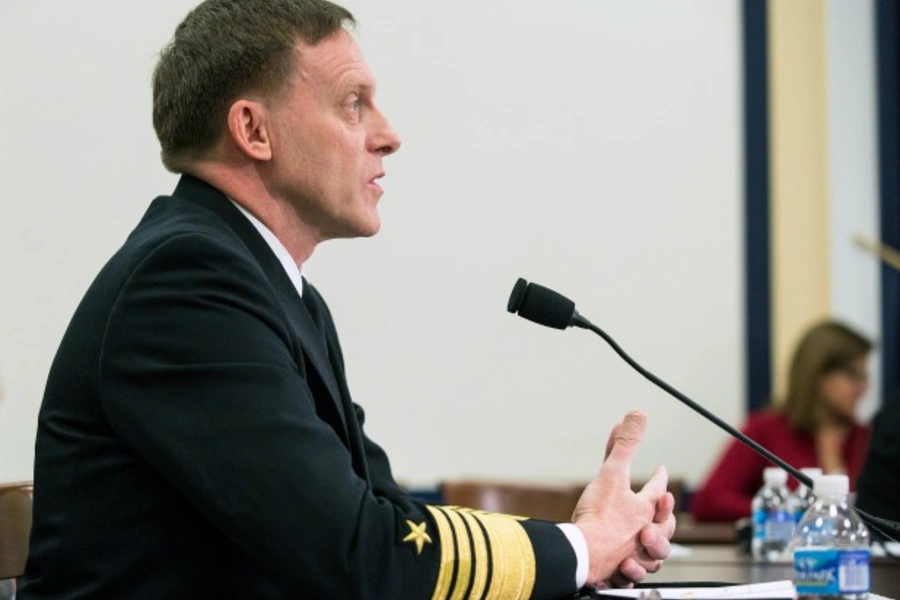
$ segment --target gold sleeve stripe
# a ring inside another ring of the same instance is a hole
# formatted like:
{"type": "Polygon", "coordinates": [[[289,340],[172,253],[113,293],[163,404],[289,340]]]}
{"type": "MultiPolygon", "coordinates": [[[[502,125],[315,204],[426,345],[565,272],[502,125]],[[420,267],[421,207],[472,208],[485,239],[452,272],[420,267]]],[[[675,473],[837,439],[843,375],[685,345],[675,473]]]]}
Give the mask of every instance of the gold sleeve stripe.
{"type": "Polygon", "coordinates": [[[520,595],[516,591],[521,579],[521,575],[518,571],[519,564],[516,558],[518,547],[514,536],[507,527],[508,521],[493,515],[487,515],[486,520],[491,541],[493,547],[501,547],[503,552],[498,552],[494,565],[494,574],[490,591],[495,593],[498,600],[511,599],[519,599],[520,595]]]}
{"type": "Polygon", "coordinates": [[[467,597],[476,600],[481,600],[484,595],[487,585],[490,566],[490,554],[483,528],[473,515],[466,511],[458,511],[460,516],[468,529],[473,549],[473,570],[471,586],[467,597]]]}
{"type": "Polygon", "coordinates": [[[511,535],[512,539],[517,546],[515,554],[515,570],[518,576],[518,580],[515,589],[518,598],[526,599],[530,597],[534,586],[536,574],[536,565],[533,548],[525,530],[520,523],[520,519],[503,519],[504,525],[511,535]]]}
{"type": "Polygon", "coordinates": [[[453,590],[449,600],[465,600],[471,596],[466,595],[471,583],[472,557],[471,538],[462,518],[458,512],[453,510],[446,510],[446,514],[456,535],[457,563],[456,576],[453,582],[453,590]]]}
{"type": "Polygon", "coordinates": [[[445,513],[438,508],[431,506],[427,506],[429,511],[435,521],[440,539],[441,554],[439,571],[434,591],[431,600],[446,600],[449,592],[456,562],[456,553],[454,537],[450,523],[445,513]]]}
{"type": "Polygon", "coordinates": [[[533,548],[525,530],[516,519],[508,516],[472,510],[471,514],[484,526],[492,554],[492,571],[486,600],[524,600],[530,597],[533,590],[536,574],[536,566],[533,548]]]}
{"type": "Polygon", "coordinates": [[[507,600],[501,595],[508,571],[506,567],[508,549],[501,541],[495,520],[489,513],[478,512],[472,513],[485,529],[492,555],[492,570],[485,596],[485,600],[507,600]]]}
{"type": "Polygon", "coordinates": [[[534,587],[536,576],[536,561],[533,547],[525,529],[521,525],[518,519],[510,523],[510,527],[514,530],[519,546],[518,556],[520,556],[523,568],[520,592],[520,597],[524,599],[530,598],[534,587]]]}
{"type": "Polygon", "coordinates": [[[439,531],[441,552],[439,572],[432,600],[527,600],[533,591],[536,574],[536,562],[531,542],[518,517],[469,509],[427,506],[439,531]]]}

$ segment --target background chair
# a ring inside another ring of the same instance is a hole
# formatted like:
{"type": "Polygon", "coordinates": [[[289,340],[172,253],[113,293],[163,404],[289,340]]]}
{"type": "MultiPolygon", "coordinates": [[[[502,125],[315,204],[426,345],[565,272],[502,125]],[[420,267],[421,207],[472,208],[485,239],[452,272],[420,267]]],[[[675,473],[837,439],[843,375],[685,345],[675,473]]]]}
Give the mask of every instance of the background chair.
{"type": "Polygon", "coordinates": [[[32,512],[32,481],[12,483],[0,483],[0,580],[19,577],[23,574],[28,551],[32,512]]]}
{"type": "MultiPolygon", "coordinates": [[[[557,522],[569,522],[579,498],[587,484],[556,485],[522,482],[475,479],[444,480],[440,487],[441,501],[446,504],[547,520],[557,522]]],[[[675,498],[679,522],[683,520],[683,505],[685,497],[685,481],[680,478],[669,478],[668,488],[675,498]]],[[[645,485],[646,480],[634,480],[631,487],[636,491],[645,485]]],[[[693,532],[697,528],[691,527],[687,539],[693,540],[699,536],[693,532]]],[[[680,532],[676,531],[676,540],[680,532]]]]}
{"type": "Polygon", "coordinates": [[[548,485],[529,483],[519,483],[488,480],[463,479],[445,481],[440,485],[444,504],[560,522],[569,522],[581,491],[567,485],[548,485]]]}
{"type": "MultiPolygon", "coordinates": [[[[445,480],[440,487],[440,497],[427,501],[559,522],[569,522],[578,500],[586,484],[556,485],[473,479],[445,480]]],[[[678,524],[672,541],[681,544],[733,544],[737,539],[737,531],[733,523],[696,523],[686,509],[685,502],[688,496],[685,481],[678,477],[669,479],[668,488],[675,498],[675,508],[678,524]]],[[[646,480],[634,480],[631,487],[636,491],[645,485],[646,480]]]]}

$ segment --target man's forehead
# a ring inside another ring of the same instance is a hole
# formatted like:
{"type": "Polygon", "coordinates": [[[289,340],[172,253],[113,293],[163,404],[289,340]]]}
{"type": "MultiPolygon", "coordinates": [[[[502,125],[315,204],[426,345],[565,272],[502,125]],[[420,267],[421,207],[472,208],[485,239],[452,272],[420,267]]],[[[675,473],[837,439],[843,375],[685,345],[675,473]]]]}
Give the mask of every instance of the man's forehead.
{"type": "Polygon", "coordinates": [[[300,76],[305,79],[317,79],[334,81],[347,78],[358,79],[364,84],[374,86],[374,79],[358,45],[348,31],[343,29],[313,45],[299,41],[295,47],[295,51],[299,57],[298,63],[300,76]]]}

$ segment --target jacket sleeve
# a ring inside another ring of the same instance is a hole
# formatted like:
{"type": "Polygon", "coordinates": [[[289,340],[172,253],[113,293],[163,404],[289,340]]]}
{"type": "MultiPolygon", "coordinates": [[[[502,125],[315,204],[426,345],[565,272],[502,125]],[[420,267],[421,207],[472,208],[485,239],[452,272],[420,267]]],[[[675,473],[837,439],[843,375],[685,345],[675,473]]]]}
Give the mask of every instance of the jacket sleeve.
{"type": "MultiPolygon", "coordinates": [[[[897,501],[897,492],[900,488],[900,397],[884,403],[875,418],[873,432],[867,456],[857,482],[857,507],[875,516],[900,522],[900,505],[897,501]]],[[[882,535],[876,531],[874,535],[882,535]]]]}
{"type": "Polygon", "coordinates": [[[291,332],[281,303],[252,257],[216,235],[191,233],[171,237],[139,260],[121,289],[107,321],[99,367],[102,409],[115,433],[161,475],[291,597],[441,599],[493,598],[504,599],[561,597],[574,592],[575,556],[563,533],[551,523],[424,505],[406,498],[379,494],[353,472],[350,452],[331,426],[320,418],[302,366],[302,353],[291,332]]]}

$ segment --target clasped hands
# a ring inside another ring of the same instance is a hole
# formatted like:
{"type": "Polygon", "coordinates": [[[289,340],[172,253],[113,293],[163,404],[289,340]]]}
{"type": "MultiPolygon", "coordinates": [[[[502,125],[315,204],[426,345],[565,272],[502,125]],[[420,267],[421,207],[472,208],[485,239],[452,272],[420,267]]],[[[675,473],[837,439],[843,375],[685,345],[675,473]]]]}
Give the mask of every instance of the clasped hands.
{"type": "Polygon", "coordinates": [[[599,472],[582,493],[573,515],[573,522],[584,534],[589,554],[589,565],[587,585],[597,587],[624,587],[643,580],[647,574],[658,571],[671,549],[670,542],[675,530],[674,497],[667,490],[668,476],[664,466],[657,467],[652,476],[639,492],[632,492],[630,474],[631,462],[643,438],[647,417],[643,412],[631,411],[612,429],[606,448],[605,458],[599,472]]]}

